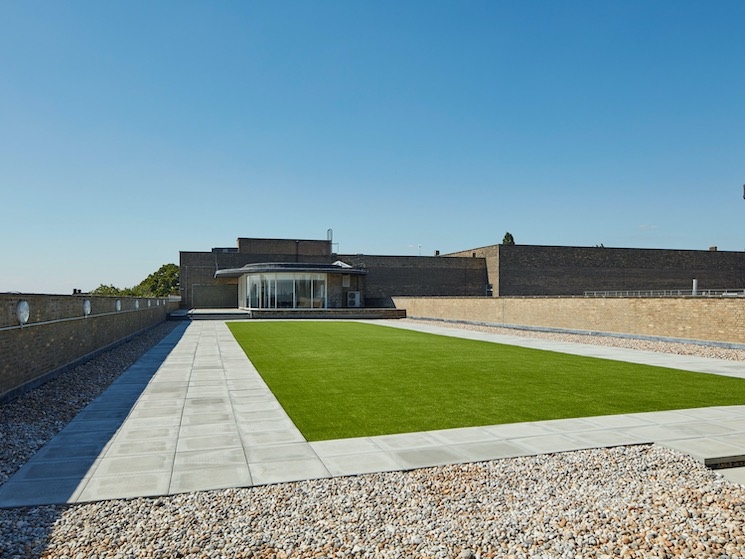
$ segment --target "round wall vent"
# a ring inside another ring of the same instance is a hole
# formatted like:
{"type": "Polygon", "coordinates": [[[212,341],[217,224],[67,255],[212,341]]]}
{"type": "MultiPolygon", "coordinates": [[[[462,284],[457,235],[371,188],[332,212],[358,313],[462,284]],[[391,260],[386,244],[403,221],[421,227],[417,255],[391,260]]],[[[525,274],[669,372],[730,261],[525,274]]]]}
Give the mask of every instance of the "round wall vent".
{"type": "Polygon", "coordinates": [[[21,325],[25,325],[28,321],[30,316],[30,307],[28,302],[22,299],[17,305],[16,311],[18,320],[21,325]]]}

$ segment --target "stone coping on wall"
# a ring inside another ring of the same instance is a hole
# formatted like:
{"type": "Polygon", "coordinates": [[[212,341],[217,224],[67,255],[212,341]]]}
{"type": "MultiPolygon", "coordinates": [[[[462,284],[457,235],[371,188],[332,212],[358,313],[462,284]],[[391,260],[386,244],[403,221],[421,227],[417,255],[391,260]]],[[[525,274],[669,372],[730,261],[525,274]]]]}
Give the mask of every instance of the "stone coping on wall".
{"type": "Polygon", "coordinates": [[[93,317],[130,312],[137,312],[162,309],[172,310],[178,307],[178,302],[166,297],[140,297],[106,296],[85,294],[65,295],[52,295],[21,293],[0,293],[0,330],[43,325],[72,320],[79,320],[93,317]]]}

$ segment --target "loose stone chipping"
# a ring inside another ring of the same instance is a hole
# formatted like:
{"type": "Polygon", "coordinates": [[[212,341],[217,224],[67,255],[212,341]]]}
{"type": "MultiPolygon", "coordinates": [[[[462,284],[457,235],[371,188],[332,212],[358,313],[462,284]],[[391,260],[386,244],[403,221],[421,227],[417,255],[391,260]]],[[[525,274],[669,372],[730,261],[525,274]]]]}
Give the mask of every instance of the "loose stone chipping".
{"type": "MultiPolygon", "coordinates": [[[[638,339],[609,336],[533,331],[473,324],[451,323],[444,323],[449,328],[455,328],[471,330],[495,334],[554,340],[555,341],[596,345],[649,351],[737,361],[745,361],[745,350],[741,349],[728,348],[711,345],[638,339]]],[[[416,322],[423,322],[418,318],[416,322]]],[[[442,325],[439,321],[435,323],[442,325]]]]}
{"type": "Polygon", "coordinates": [[[145,353],[160,341],[179,324],[174,322],[165,322],[73,369],[0,407],[0,485],[16,471],[38,450],[58,433],[87,405],[98,396],[145,353]]]}
{"type": "Polygon", "coordinates": [[[361,557],[476,557],[727,557],[731,559],[745,556],[745,489],[725,480],[688,457],[658,446],[640,446],[584,451],[417,470],[180,495],[166,498],[121,500],[65,507],[45,507],[0,511],[0,557],[173,557],[206,558],[361,557]]]}
{"type": "MultiPolygon", "coordinates": [[[[119,500],[72,506],[50,506],[0,510],[0,558],[20,557],[69,558],[190,557],[194,558],[371,557],[480,558],[484,557],[547,558],[602,557],[745,557],[745,488],[729,482],[683,454],[653,445],[581,451],[471,464],[220,491],[192,493],[154,499],[119,500]]],[[[1,408],[0,452],[3,481],[96,395],[94,390],[78,399],[82,387],[68,381],[47,389],[54,394],[38,392],[1,408]]],[[[161,330],[108,354],[95,366],[102,376],[99,391],[168,331],[169,324],[161,330]]],[[[690,354],[744,360],[739,351],[691,345],[690,354]]],[[[647,350],[683,352],[663,342],[644,342],[636,346],[647,350]]],[[[627,346],[633,340],[591,337],[582,341],[627,346]]]]}

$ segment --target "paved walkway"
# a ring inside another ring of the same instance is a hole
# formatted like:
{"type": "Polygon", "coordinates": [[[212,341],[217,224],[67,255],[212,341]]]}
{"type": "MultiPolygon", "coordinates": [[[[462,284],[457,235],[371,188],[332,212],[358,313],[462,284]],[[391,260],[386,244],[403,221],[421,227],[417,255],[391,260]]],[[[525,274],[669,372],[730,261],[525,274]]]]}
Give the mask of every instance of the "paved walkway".
{"type": "MultiPolygon", "coordinates": [[[[397,470],[609,446],[655,442],[690,454],[705,464],[745,460],[745,406],[721,407],[512,424],[307,443],[282,409],[222,321],[193,321],[178,326],[170,335],[139,360],[0,488],[0,507],[83,502],[287,482],[308,479],[397,470]]],[[[745,363],[482,333],[426,323],[377,321],[392,326],[557,351],[741,377],[745,377],[745,363]]],[[[745,467],[720,471],[728,478],[745,484],[745,467]]]]}

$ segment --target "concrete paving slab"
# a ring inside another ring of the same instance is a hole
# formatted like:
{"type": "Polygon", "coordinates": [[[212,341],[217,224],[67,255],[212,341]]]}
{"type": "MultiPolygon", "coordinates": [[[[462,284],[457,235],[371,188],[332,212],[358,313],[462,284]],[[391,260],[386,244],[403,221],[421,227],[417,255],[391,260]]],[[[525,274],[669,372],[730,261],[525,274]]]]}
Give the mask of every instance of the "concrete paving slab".
{"type": "Polygon", "coordinates": [[[113,476],[95,475],[81,488],[73,495],[69,502],[87,502],[114,499],[123,499],[139,497],[154,497],[168,494],[171,476],[171,472],[160,471],[162,472],[149,472],[126,475],[121,474],[113,476]]]}
{"type": "MultiPolygon", "coordinates": [[[[487,426],[313,442],[307,442],[273,396],[222,321],[197,321],[184,326],[141,359],[0,488],[1,507],[164,495],[187,491],[218,489],[424,467],[598,447],[655,442],[692,454],[705,462],[719,455],[745,456],[745,406],[719,407],[487,426]]],[[[718,374],[745,374],[745,365],[685,359],[635,351],[634,359],[677,367],[680,363],[718,374]]],[[[631,359],[628,352],[512,336],[505,341],[537,348],[631,359]]],[[[463,330],[414,326],[418,329],[504,343],[506,338],[463,330]]],[[[731,479],[745,479],[745,474],[733,469],[731,479]]]]}
{"type": "Polygon", "coordinates": [[[299,442],[307,442],[300,432],[296,430],[260,431],[248,432],[244,430],[239,433],[245,448],[257,446],[280,444],[299,442]]]}
{"type": "Polygon", "coordinates": [[[729,427],[718,422],[702,420],[685,423],[675,423],[668,426],[669,430],[678,434],[682,437],[689,437],[690,435],[709,436],[732,434],[736,433],[736,429],[729,427]]]}
{"type": "Polygon", "coordinates": [[[473,442],[480,442],[493,441],[498,438],[492,433],[484,429],[477,427],[460,428],[441,430],[429,431],[428,434],[438,441],[446,445],[459,444],[473,442]]]}
{"type": "Polygon", "coordinates": [[[624,431],[629,435],[635,437],[641,440],[652,442],[665,441],[689,438],[695,438],[699,435],[693,434],[687,434],[683,431],[673,429],[673,424],[666,425],[664,424],[657,424],[648,426],[628,428],[624,431]]]}
{"type": "Polygon", "coordinates": [[[178,441],[177,448],[177,452],[185,452],[199,450],[230,448],[242,448],[242,443],[238,432],[217,435],[186,437],[181,436],[178,441]]]}
{"type": "Polygon", "coordinates": [[[294,427],[291,421],[283,409],[279,408],[268,408],[270,409],[250,410],[238,409],[234,411],[235,420],[240,424],[249,424],[267,422],[285,424],[294,427]]]}
{"type": "Polygon", "coordinates": [[[634,415],[622,414],[624,415],[613,415],[585,418],[586,421],[602,429],[621,429],[635,427],[647,426],[652,423],[634,415]]]}
{"type": "Polygon", "coordinates": [[[153,453],[158,454],[174,453],[176,450],[177,441],[172,438],[148,438],[145,439],[127,442],[116,439],[112,443],[107,449],[106,456],[116,457],[119,456],[133,456],[153,453]]]}
{"type": "Polygon", "coordinates": [[[570,418],[566,419],[562,419],[545,421],[541,421],[541,427],[557,433],[571,433],[598,429],[598,425],[593,423],[592,421],[579,418],[570,418]]]}
{"type": "Polygon", "coordinates": [[[231,396],[231,403],[236,415],[244,414],[248,412],[276,412],[274,411],[285,413],[277,401],[270,401],[265,397],[259,400],[248,402],[243,401],[239,398],[231,396]]]}
{"type": "Polygon", "coordinates": [[[323,458],[339,456],[375,453],[381,452],[381,447],[375,443],[373,438],[352,438],[350,439],[342,439],[321,441],[309,442],[310,445],[318,456],[323,458]]]}
{"type": "Polygon", "coordinates": [[[173,472],[181,471],[202,470],[226,465],[233,466],[244,466],[247,470],[247,461],[245,453],[242,447],[238,448],[214,449],[188,452],[180,452],[175,455],[173,472]]]}
{"type": "Polygon", "coordinates": [[[6,483],[0,487],[0,505],[4,508],[32,506],[65,504],[69,502],[78,489],[80,479],[73,478],[63,479],[26,481],[14,478],[14,483],[6,483]]]}
{"type": "Polygon", "coordinates": [[[553,431],[543,426],[539,423],[531,422],[521,423],[505,424],[490,426],[484,426],[482,429],[500,438],[507,439],[522,438],[534,436],[550,435],[553,431]]]}
{"type": "Polygon", "coordinates": [[[107,455],[101,458],[94,473],[98,475],[106,476],[125,475],[143,472],[154,472],[171,471],[174,458],[174,454],[170,452],[166,453],[153,453],[141,455],[121,456],[111,456],[107,455]]]}
{"type": "Polygon", "coordinates": [[[578,450],[584,448],[589,448],[579,441],[569,437],[564,434],[554,434],[535,437],[531,437],[518,439],[511,439],[510,442],[526,449],[534,454],[545,454],[578,450]]]}
{"type": "Polygon", "coordinates": [[[729,481],[740,484],[741,485],[745,485],[745,467],[738,467],[736,468],[730,468],[719,470],[717,470],[717,473],[722,476],[729,481]]]}
{"type": "Polygon", "coordinates": [[[293,431],[295,428],[294,424],[288,419],[282,419],[278,420],[255,420],[249,423],[239,423],[238,428],[241,433],[257,433],[272,432],[293,431]]]}
{"type": "Polygon", "coordinates": [[[597,448],[643,444],[650,444],[654,441],[645,438],[641,435],[622,430],[607,429],[609,430],[602,430],[573,433],[567,435],[572,439],[577,441],[583,445],[582,448],[590,448],[597,447],[597,448]]]}
{"type": "Polygon", "coordinates": [[[77,419],[66,426],[60,433],[66,435],[78,433],[85,434],[98,432],[109,433],[114,433],[121,424],[123,419],[112,419],[88,420],[84,419],[77,420],[77,419]]]}
{"type": "Polygon", "coordinates": [[[73,457],[61,460],[56,460],[40,459],[32,461],[28,463],[18,471],[15,477],[22,481],[62,480],[68,478],[79,479],[87,475],[94,461],[87,457],[82,458],[78,457],[73,457]]]}
{"type": "Polygon", "coordinates": [[[229,435],[240,437],[240,433],[237,426],[234,422],[226,422],[224,423],[212,423],[200,425],[181,425],[178,437],[181,438],[186,438],[212,436],[229,435]]]}
{"type": "Polygon", "coordinates": [[[745,428],[740,430],[737,433],[717,436],[716,439],[738,447],[745,448],[745,428]]]}
{"type": "Polygon", "coordinates": [[[80,421],[87,421],[100,422],[112,419],[116,422],[120,423],[125,418],[126,418],[130,411],[127,407],[121,406],[123,407],[114,407],[103,409],[91,409],[87,408],[78,414],[77,419],[80,421]]]}
{"type": "Polygon", "coordinates": [[[683,410],[683,413],[687,416],[697,419],[709,421],[723,421],[736,420],[745,421],[745,406],[725,406],[723,407],[713,407],[683,410]]]}
{"type": "Polygon", "coordinates": [[[36,453],[35,458],[37,460],[49,461],[81,458],[85,458],[92,461],[96,459],[104,449],[108,443],[104,442],[90,442],[86,440],[80,441],[73,444],[68,440],[62,441],[56,438],[36,453]]]}
{"type": "Polygon", "coordinates": [[[385,472],[396,471],[401,469],[401,464],[395,460],[391,453],[380,451],[374,452],[324,456],[322,460],[331,476],[347,476],[385,472]]]}
{"type": "Polygon", "coordinates": [[[168,493],[174,494],[197,491],[249,487],[253,485],[249,471],[246,465],[221,465],[213,467],[183,471],[174,471],[168,493]]]}
{"type": "Polygon", "coordinates": [[[745,461],[745,449],[739,446],[733,445],[726,442],[712,438],[707,438],[703,437],[668,441],[662,441],[657,444],[688,454],[698,461],[706,465],[715,465],[724,462],[736,462],[745,461]]]}
{"type": "Polygon", "coordinates": [[[177,440],[179,429],[178,425],[161,426],[145,429],[137,428],[125,423],[120,429],[117,434],[117,441],[121,442],[125,441],[129,441],[153,439],[159,439],[163,438],[168,439],[177,440]]]}
{"type": "Polygon", "coordinates": [[[431,447],[439,447],[443,445],[430,433],[422,432],[420,433],[407,433],[403,434],[387,435],[372,437],[376,444],[381,448],[385,450],[417,449],[431,447]]]}
{"type": "Polygon", "coordinates": [[[458,451],[456,447],[438,446],[432,446],[392,451],[390,454],[395,461],[405,470],[438,466],[461,463],[469,461],[468,456],[458,451]]]}
{"type": "Polygon", "coordinates": [[[250,447],[245,450],[246,456],[249,463],[274,462],[308,459],[313,459],[318,457],[313,448],[307,443],[293,443],[281,445],[276,445],[256,447],[250,447]]]}
{"type": "Polygon", "coordinates": [[[235,424],[235,417],[230,411],[222,411],[220,412],[214,412],[192,413],[179,418],[182,425],[203,425],[225,423],[235,424]]]}
{"type": "Polygon", "coordinates": [[[489,442],[478,442],[453,445],[454,450],[460,455],[464,456],[469,461],[484,461],[523,456],[534,454],[532,450],[523,447],[511,441],[498,440],[489,442]]]}
{"type": "Polygon", "coordinates": [[[254,485],[262,485],[331,477],[330,474],[324,464],[317,458],[305,459],[288,461],[249,463],[249,469],[254,485]]]}
{"type": "Polygon", "coordinates": [[[137,407],[133,409],[129,415],[129,418],[134,419],[153,419],[173,417],[182,408],[175,406],[145,407],[137,407]]]}
{"type": "Polygon", "coordinates": [[[127,429],[140,430],[157,429],[166,426],[170,426],[177,427],[181,422],[181,418],[177,415],[167,415],[169,416],[149,417],[130,417],[126,419],[127,429]]]}

